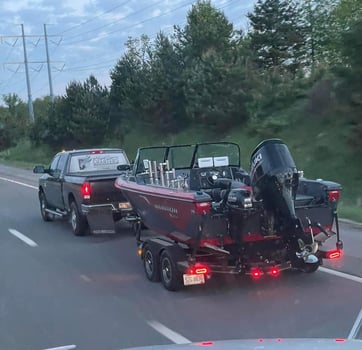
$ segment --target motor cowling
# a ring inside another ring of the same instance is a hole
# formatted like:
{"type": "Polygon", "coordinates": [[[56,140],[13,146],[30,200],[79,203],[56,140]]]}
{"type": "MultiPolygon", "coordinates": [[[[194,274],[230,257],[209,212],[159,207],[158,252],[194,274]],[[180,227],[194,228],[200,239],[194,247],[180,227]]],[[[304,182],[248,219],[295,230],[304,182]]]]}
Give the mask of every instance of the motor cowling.
{"type": "Polygon", "coordinates": [[[250,169],[251,185],[253,189],[253,193],[256,200],[263,200],[266,209],[271,210],[276,210],[281,215],[287,218],[294,219],[296,218],[294,206],[294,202],[299,179],[298,172],[294,161],[288,148],[284,142],[278,139],[270,139],[262,142],[256,147],[251,156],[250,169]]]}

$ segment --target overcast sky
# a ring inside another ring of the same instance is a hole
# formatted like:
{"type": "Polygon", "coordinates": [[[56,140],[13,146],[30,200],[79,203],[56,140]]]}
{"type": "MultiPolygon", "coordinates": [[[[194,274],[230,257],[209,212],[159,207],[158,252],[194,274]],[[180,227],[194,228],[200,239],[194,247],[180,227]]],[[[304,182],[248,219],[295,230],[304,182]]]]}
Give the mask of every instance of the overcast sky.
{"type": "MultiPolygon", "coordinates": [[[[39,0],[0,0],[0,94],[16,93],[26,102],[28,97],[25,73],[23,44],[21,36],[21,24],[24,24],[25,40],[29,65],[30,84],[33,99],[49,95],[49,85],[44,36],[44,23],[47,29],[54,95],[64,95],[66,85],[72,80],[83,81],[92,73],[102,85],[110,86],[109,73],[124,51],[124,44],[129,36],[136,37],[145,34],[152,38],[161,30],[169,34],[174,24],[184,26],[187,13],[196,0],[39,0]]],[[[222,10],[238,29],[246,26],[246,13],[252,10],[254,0],[212,0],[213,5],[222,10]]]]}

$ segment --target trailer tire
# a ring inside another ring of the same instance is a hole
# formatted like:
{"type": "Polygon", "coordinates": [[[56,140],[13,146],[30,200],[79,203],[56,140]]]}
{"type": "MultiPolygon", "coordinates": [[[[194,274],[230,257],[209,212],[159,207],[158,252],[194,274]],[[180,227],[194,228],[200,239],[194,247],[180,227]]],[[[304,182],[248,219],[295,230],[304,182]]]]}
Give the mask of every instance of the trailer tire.
{"type": "Polygon", "coordinates": [[[157,253],[149,244],[147,244],[144,249],[143,257],[143,261],[144,269],[147,279],[151,281],[152,282],[159,282],[160,280],[160,270],[159,259],[157,253]]]}
{"type": "Polygon", "coordinates": [[[170,291],[175,291],[179,290],[182,286],[182,278],[181,274],[177,268],[177,262],[175,256],[169,251],[165,249],[161,254],[160,259],[160,273],[161,281],[165,288],[170,291]]]}
{"type": "Polygon", "coordinates": [[[301,271],[305,273],[313,273],[317,271],[320,265],[320,264],[319,260],[318,262],[310,264],[304,264],[304,266],[300,268],[301,271]]]}

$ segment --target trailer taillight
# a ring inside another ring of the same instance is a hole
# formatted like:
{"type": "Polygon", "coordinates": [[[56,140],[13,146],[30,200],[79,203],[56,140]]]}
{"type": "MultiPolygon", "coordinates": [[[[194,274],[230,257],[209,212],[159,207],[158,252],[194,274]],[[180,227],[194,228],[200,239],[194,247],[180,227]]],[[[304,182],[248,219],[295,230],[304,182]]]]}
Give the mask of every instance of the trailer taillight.
{"type": "Polygon", "coordinates": [[[326,253],[326,258],[331,260],[335,260],[341,258],[342,256],[342,251],[340,250],[331,250],[326,253]]]}
{"type": "Polygon", "coordinates": [[[257,268],[252,268],[250,271],[251,277],[254,279],[260,279],[262,277],[263,273],[263,271],[261,269],[257,268]]]}
{"type": "Polygon", "coordinates": [[[190,267],[187,270],[187,274],[192,275],[196,275],[203,274],[207,275],[210,274],[210,270],[208,266],[204,265],[198,265],[190,267]]]}
{"type": "Polygon", "coordinates": [[[86,182],[81,185],[81,193],[83,197],[83,199],[90,199],[91,193],[91,187],[89,182],[86,182]]]}
{"type": "Polygon", "coordinates": [[[270,275],[274,277],[278,277],[280,275],[280,271],[278,267],[274,266],[270,268],[269,273],[270,275]]]}
{"type": "Polygon", "coordinates": [[[340,198],[340,192],[342,191],[338,190],[331,190],[329,191],[328,192],[328,201],[331,202],[337,202],[340,198]]]}
{"type": "Polygon", "coordinates": [[[209,213],[210,213],[211,205],[211,203],[209,202],[196,202],[195,205],[195,214],[198,215],[205,215],[209,213]]]}

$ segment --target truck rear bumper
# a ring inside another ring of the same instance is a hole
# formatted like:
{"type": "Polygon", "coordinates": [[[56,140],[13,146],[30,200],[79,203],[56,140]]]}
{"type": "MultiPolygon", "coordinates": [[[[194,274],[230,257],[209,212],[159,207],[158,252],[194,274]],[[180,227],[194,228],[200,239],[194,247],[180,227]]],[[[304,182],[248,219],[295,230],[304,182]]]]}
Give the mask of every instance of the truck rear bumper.
{"type": "Polygon", "coordinates": [[[131,214],[132,212],[132,208],[129,202],[121,202],[117,205],[113,203],[90,205],[82,204],[81,206],[82,214],[86,216],[87,218],[90,229],[93,234],[100,234],[115,233],[115,221],[116,221],[131,214]]]}

